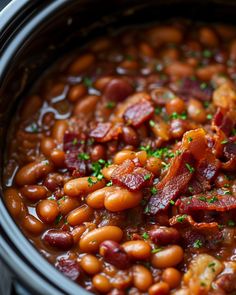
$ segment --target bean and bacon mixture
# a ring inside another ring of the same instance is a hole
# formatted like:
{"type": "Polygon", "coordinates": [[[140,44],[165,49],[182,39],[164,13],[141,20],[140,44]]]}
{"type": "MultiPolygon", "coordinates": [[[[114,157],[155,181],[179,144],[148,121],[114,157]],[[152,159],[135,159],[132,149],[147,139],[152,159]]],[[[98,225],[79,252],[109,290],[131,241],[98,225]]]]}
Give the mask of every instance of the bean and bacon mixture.
{"type": "Polygon", "coordinates": [[[18,113],[10,139],[8,159],[5,169],[5,203],[10,212],[25,234],[38,249],[57,269],[92,293],[114,295],[135,294],[163,295],[167,294],[186,295],[210,294],[214,295],[235,294],[236,290],[236,71],[236,29],[231,26],[196,24],[183,20],[175,20],[164,24],[135,29],[131,28],[94,41],[75,54],[65,58],[39,81],[18,113]]]}

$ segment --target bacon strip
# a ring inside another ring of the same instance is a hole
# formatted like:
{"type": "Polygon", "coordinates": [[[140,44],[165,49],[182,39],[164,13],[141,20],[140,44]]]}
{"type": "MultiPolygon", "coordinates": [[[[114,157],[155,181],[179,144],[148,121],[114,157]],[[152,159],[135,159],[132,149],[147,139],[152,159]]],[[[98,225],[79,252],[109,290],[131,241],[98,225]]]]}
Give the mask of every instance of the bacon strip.
{"type": "Polygon", "coordinates": [[[120,133],[121,135],[122,131],[121,124],[117,124],[113,125],[112,124],[108,122],[109,123],[98,123],[98,125],[94,129],[90,131],[89,135],[93,138],[98,142],[107,142],[113,140],[117,140],[120,133]]]}
{"type": "Polygon", "coordinates": [[[201,222],[199,223],[194,221],[192,217],[190,215],[186,215],[181,223],[177,220],[183,216],[181,215],[176,215],[169,219],[169,222],[171,226],[176,226],[174,225],[180,226],[181,224],[186,225],[190,225],[194,228],[199,230],[206,229],[218,229],[218,223],[216,222],[211,222],[209,223],[205,222],[201,222]]]}
{"type": "Polygon", "coordinates": [[[236,197],[232,195],[223,195],[215,194],[204,196],[206,195],[198,194],[200,195],[195,195],[191,197],[185,197],[178,200],[175,204],[179,208],[179,212],[188,214],[192,212],[193,211],[201,210],[212,211],[217,211],[221,212],[228,211],[234,209],[236,209],[236,197]]]}
{"type": "Polygon", "coordinates": [[[134,162],[131,160],[125,160],[123,164],[119,165],[113,172],[111,176],[113,183],[122,186],[124,186],[131,191],[137,191],[146,186],[148,186],[152,184],[153,178],[154,177],[152,173],[144,168],[138,167],[136,167],[134,162]]]}

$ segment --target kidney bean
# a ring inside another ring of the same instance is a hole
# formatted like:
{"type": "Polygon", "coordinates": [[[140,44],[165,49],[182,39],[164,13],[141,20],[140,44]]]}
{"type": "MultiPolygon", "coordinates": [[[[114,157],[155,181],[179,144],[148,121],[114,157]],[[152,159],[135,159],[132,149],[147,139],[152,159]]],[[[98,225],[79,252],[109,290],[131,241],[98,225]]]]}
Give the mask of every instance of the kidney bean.
{"type": "Polygon", "coordinates": [[[98,101],[99,101],[100,97],[95,95],[89,95],[87,96],[86,96],[82,99],[75,105],[73,113],[75,114],[73,115],[79,115],[83,114],[87,116],[92,116],[92,115],[94,111],[98,101]]]}
{"type": "Polygon", "coordinates": [[[105,184],[104,180],[98,180],[96,177],[93,176],[89,177],[84,177],[73,179],[67,182],[64,186],[64,193],[71,197],[76,197],[82,194],[82,193],[87,194],[85,193],[90,193],[105,186],[105,184]]]}
{"type": "Polygon", "coordinates": [[[69,101],[71,101],[73,103],[77,102],[79,99],[86,95],[87,91],[86,87],[82,84],[79,84],[71,86],[70,90],[69,91],[67,96],[69,101]]]}
{"type": "Polygon", "coordinates": [[[177,269],[170,267],[168,268],[167,268],[163,271],[162,276],[163,281],[166,282],[171,289],[178,287],[181,281],[181,274],[177,269]]]}
{"type": "Polygon", "coordinates": [[[136,157],[136,153],[132,151],[128,150],[123,150],[115,154],[113,161],[115,165],[116,163],[117,165],[122,164],[125,160],[129,159],[131,160],[135,158],[136,157]]]}
{"type": "Polygon", "coordinates": [[[68,127],[68,123],[67,120],[57,120],[54,124],[51,131],[51,135],[53,139],[57,141],[57,143],[62,143],[64,138],[64,135],[68,127]]]}
{"type": "Polygon", "coordinates": [[[125,99],[134,92],[133,87],[125,80],[121,78],[115,78],[111,80],[110,80],[106,86],[104,90],[104,97],[109,101],[115,101],[119,102],[124,100],[125,99]]]}
{"type": "Polygon", "coordinates": [[[53,191],[57,190],[58,189],[63,185],[64,181],[64,176],[60,175],[62,174],[56,173],[50,173],[50,175],[49,173],[44,181],[44,186],[46,186],[48,190],[53,191]]]}
{"type": "Polygon", "coordinates": [[[93,286],[100,292],[102,293],[106,293],[110,291],[112,287],[111,283],[110,282],[106,276],[102,274],[98,274],[93,277],[92,282],[93,286]]]}
{"type": "Polygon", "coordinates": [[[16,184],[20,186],[34,184],[39,180],[43,178],[48,174],[53,171],[53,165],[48,160],[45,160],[41,161],[36,161],[28,164],[19,169],[16,175],[15,180],[16,184]]]}
{"type": "Polygon", "coordinates": [[[115,212],[116,212],[136,207],[140,202],[142,198],[142,192],[131,192],[128,190],[123,188],[117,187],[113,187],[113,192],[109,192],[105,198],[104,203],[105,208],[110,211],[115,212]]]}
{"type": "Polygon", "coordinates": [[[115,226],[105,226],[103,227],[94,229],[83,236],[81,238],[79,244],[81,250],[85,252],[95,252],[98,250],[99,246],[103,241],[107,240],[111,240],[116,242],[120,241],[123,235],[122,231],[119,227],[115,226]]]}
{"type": "Polygon", "coordinates": [[[108,76],[103,76],[105,77],[101,77],[96,80],[94,84],[95,88],[99,90],[100,91],[104,91],[104,90],[107,85],[113,78],[114,77],[108,76]]]}
{"type": "Polygon", "coordinates": [[[42,153],[47,157],[49,157],[52,151],[56,146],[55,140],[53,138],[49,137],[44,137],[41,141],[40,146],[42,153]]]}
{"type": "Polygon", "coordinates": [[[93,211],[88,205],[84,204],[83,205],[77,208],[70,212],[67,218],[68,223],[73,226],[74,226],[78,225],[82,223],[90,220],[91,216],[93,213],[93,211]]]}
{"type": "Polygon", "coordinates": [[[190,99],[188,103],[187,108],[188,116],[196,122],[199,123],[204,123],[206,120],[206,112],[202,104],[199,100],[194,99],[190,99]]]}
{"type": "Polygon", "coordinates": [[[186,108],[185,105],[184,101],[181,99],[177,97],[176,97],[172,99],[166,103],[166,106],[165,104],[167,114],[170,115],[174,113],[176,113],[180,114],[184,112],[186,108]]]}
{"type": "Polygon", "coordinates": [[[69,69],[69,73],[72,75],[77,75],[86,70],[91,66],[92,66],[95,61],[95,58],[93,54],[88,53],[83,55],[82,55],[76,58],[70,66],[69,69]]]}
{"type": "Polygon", "coordinates": [[[224,73],[225,73],[226,70],[225,65],[219,64],[210,64],[210,65],[198,68],[197,70],[196,68],[196,74],[199,79],[206,81],[210,81],[215,74],[224,73]]]}
{"type": "Polygon", "coordinates": [[[136,265],[132,267],[133,275],[133,283],[136,288],[143,292],[147,291],[148,289],[152,284],[153,280],[151,272],[145,267],[141,265],[136,265]]]}
{"type": "Polygon", "coordinates": [[[215,32],[211,28],[207,27],[202,27],[199,32],[199,39],[202,44],[208,47],[216,47],[218,45],[219,41],[218,37],[215,32]]]}
{"type": "Polygon", "coordinates": [[[165,68],[165,72],[167,75],[171,75],[181,77],[188,77],[193,75],[194,74],[194,70],[193,67],[186,63],[181,62],[179,61],[175,61],[170,64],[165,68]]]}
{"type": "Polygon", "coordinates": [[[151,260],[153,267],[160,268],[164,268],[176,266],[178,264],[183,260],[184,253],[182,248],[180,246],[176,245],[172,245],[165,248],[159,252],[156,253],[152,255],[151,260]]]}
{"type": "Polygon", "coordinates": [[[24,217],[28,212],[26,211],[28,211],[23,202],[17,190],[12,188],[8,188],[4,193],[4,198],[6,206],[10,213],[13,218],[20,219],[24,217]]]}
{"type": "Polygon", "coordinates": [[[42,237],[42,239],[45,244],[58,249],[60,250],[64,250],[65,251],[71,249],[73,245],[73,237],[69,232],[58,229],[53,229],[46,231],[42,237]]]}
{"type": "Polygon", "coordinates": [[[41,200],[37,205],[36,210],[39,217],[42,221],[49,224],[54,222],[59,213],[59,208],[57,202],[54,200],[41,200]]]}
{"type": "Polygon", "coordinates": [[[59,259],[55,265],[57,269],[72,280],[75,281],[79,278],[81,274],[81,270],[77,261],[69,259],[62,258],[60,259],[59,259]]]}
{"type": "Polygon", "coordinates": [[[45,186],[37,185],[26,185],[20,189],[20,192],[22,196],[34,202],[39,200],[42,199],[46,198],[48,194],[48,191],[45,186]]]}
{"type": "Polygon", "coordinates": [[[106,158],[106,151],[104,146],[100,144],[98,144],[93,147],[91,152],[90,155],[91,160],[95,162],[99,160],[99,159],[103,159],[106,158]]]}
{"type": "Polygon", "coordinates": [[[128,126],[124,126],[123,128],[122,126],[122,137],[126,144],[134,146],[137,146],[138,144],[138,136],[136,132],[133,128],[128,126]]]}
{"type": "Polygon", "coordinates": [[[131,259],[138,260],[145,260],[149,258],[151,254],[151,249],[150,245],[146,242],[141,240],[135,240],[131,241],[128,241],[122,244],[122,246],[125,251],[131,259]]]}
{"type": "Polygon", "coordinates": [[[165,282],[159,282],[151,286],[148,290],[148,294],[151,295],[168,295],[169,293],[169,289],[170,289],[167,283],[165,282]]]}
{"type": "Polygon", "coordinates": [[[177,243],[180,239],[180,235],[178,231],[175,228],[163,226],[161,226],[157,228],[149,231],[149,235],[152,241],[157,244],[162,245],[173,244],[177,243]]]}
{"type": "Polygon", "coordinates": [[[84,256],[83,256],[81,260],[80,264],[84,271],[90,275],[93,275],[97,273],[102,270],[102,265],[101,261],[100,261],[93,255],[88,254],[84,256]]]}
{"type": "Polygon", "coordinates": [[[120,269],[125,269],[129,267],[130,263],[129,258],[127,254],[124,250],[117,242],[110,240],[106,240],[100,244],[99,252],[102,257],[103,255],[104,260],[109,263],[120,269]]]}
{"type": "Polygon", "coordinates": [[[29,233],[34,235],[38,235],[41,234],[45,227],[43,223],[35,217],[34,216],[29,214],[30,215],[25,216],[23,220],[22,221],[22,227],[29,233]]]}
{"type": "Polygon", "coordinates": [[[61,168],[65,166],[65,152],[61,150],[57,149],[55,149],[50,153],[50,157],[53,163],[56,167],[61,168]]]}

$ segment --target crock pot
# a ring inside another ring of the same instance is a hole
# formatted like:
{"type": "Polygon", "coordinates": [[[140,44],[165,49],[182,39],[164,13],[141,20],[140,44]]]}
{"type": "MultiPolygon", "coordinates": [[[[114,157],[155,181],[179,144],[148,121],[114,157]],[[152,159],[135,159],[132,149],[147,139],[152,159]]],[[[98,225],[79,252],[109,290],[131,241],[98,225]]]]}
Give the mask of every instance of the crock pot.
{"type": "MultiPolygon", "coordinates": [[[[4,164],[4,154],[7,148],[6,141],[6,135],[10,121],[14,117],[14,113],[18,104],[24,97],[33,82],[48,67],[60,56],[69,51],[72,47],[81,46],[89,40],[108,31],[124,26],[162,20],[166,18],[182,16],[198,20],[211,21],[234,22],[236,18],[236,2],[232,0],[149,0],[144,1],[140,0],[43,0],[13,0],[0,14],[0,154],[0,168],[1,180],[4,164]]],[[[89,293],[65,277],[60,273],[42,257],[20,231],[9,214],[2,199],[0,197],[0,254],[1,258],[14,274],[17,279],[33,294],[45,294],[49,295],[60,294],[79,294],[84,295],[89,293]]],[[[0,186],[0,194],[2,194],[2,180],[0,186]]]]}

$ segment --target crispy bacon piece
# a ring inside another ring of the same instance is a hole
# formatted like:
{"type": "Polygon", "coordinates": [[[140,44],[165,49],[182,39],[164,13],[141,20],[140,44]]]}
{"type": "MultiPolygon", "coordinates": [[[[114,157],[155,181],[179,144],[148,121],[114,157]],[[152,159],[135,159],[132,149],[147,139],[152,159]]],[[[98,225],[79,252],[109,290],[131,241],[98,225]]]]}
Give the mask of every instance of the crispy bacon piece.
{"type": "Polygon", "coordinates": [[[231,112],[227,110],[222,108],[218,108],[216,112],[212,121],[212,126],[213,130],[221,130],[227,136],[230,134],[236,123],[236,118],[233,119],[233,112],[231,115],[231,112]]]}
{"type": "Polygon", "coordinates": [[[85,160],[79,158],[79,154],[85,152],[85,140],[83,140],[79,139],[78,134],[66,132],[64,136],[63,148],[65,152],[65,164],[68,170],[72,172],[76,172],[76,176],[79,177],[86,175],[87,169],[86,165],[85,160]]]}
{"type": "Polygon", "coordinates": [[[223,211],[228,211],[234,209],[236,209],[236,197],[232,195],[223,195],[215,194],[209,195],[211,194],[205,195],[207,196],[200,194],[199,195],[195,195],[191,197],[184,197],[176,201],[175,205],[178,206],[180,214],[181,213],[185,213],[187,214],[193,212],[191,211],[201,210],[212,211],[210,210],[225,212],[223,211]]]}
{"type": "Polygon", "coordinates": [[[188,78],[183,78],[176,88],[176,85],[174,88],[178,95],[186,100],[187,100],[193,97],[202,101],[208,101],[211,99],[213,92],[213,88],[209,85],[204,84],[200,81],[199,80],[195,80],[188,78]]]}
{"type": "Polygon", "coordinates": [[[218,229],[218,223],[216,222],[211,222],[209,223],[205,222],[201,222],[199,223],[194,221],[192,217],[189,215],[184,216],[184,218],[183,219],[183,215],[174,215],[169,221],[170,225],[172,226],[176,226],[178,227],[183,225],[186,226],[190,225],[195,229],[201,230],[202,229],[218,229]],[[181,221],[181,222],[179,221],[180,219],[181,221]]]}
{"type": "Polygon", "coordinates": [[[153,178],[154,177],[152,173],[144,168],[138,167],[136,167],[134,162],[131,160],[126,160],[114,170],[111,176],[113,183],[122,186],[124,186],[131,191],[137,191],[146,186],[148,186],[152,184],[153,178]]]}
{"type": "Polygon", "coordinates": [[[113,140],[117,140],[119,135],[122,133],[122,128],[121,124],[117,124],[113,125],[111,123],[107,122],[108,123],[98,123],[96,127],[92,130],[90,131],[89,135],[93,138],[98,142],[107,142],[113,140]]]}
{"type": "Polygon", "coordinates": [[[227,141],[224,145],[223,152],[224,156],[228,159],[230,159],[234,157],[236,157],[236,136],[229,138],[228,143],[227,141]]]}
{"type": "Polygon", "coordinates": [[[183,153],[174,158],[168,172],[164,178],[156,186],[157,190],[157,194],[153,195],[150,199],[148,205],[148,210],[149,214],[155,214],[160,211],[168,208],[171,200],[175,200],[181,192],[183,192],[193,175],[193,170],[190,169],[194,167],[195,161],[193,156],[189,151],[184,151],[183,153]]]}
{"type": "Polygon", "coordinates": [[[134,104],[127,108],[123,116],[125,120],[128,124],[130,124],[135,127],[137,127],[139,126],[151,117],[154,113],[154,108],[149,100],[142,100],[139,102],[134,104]]]}

